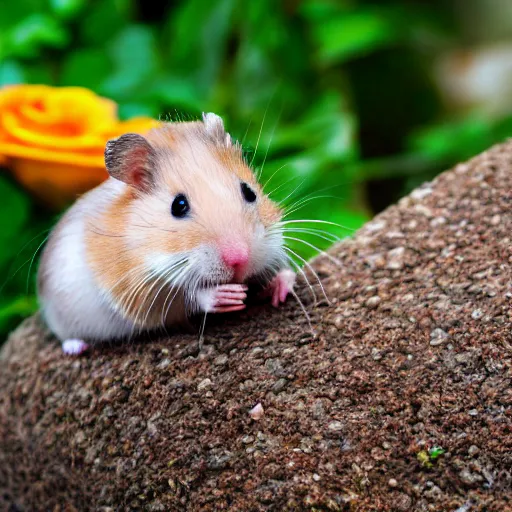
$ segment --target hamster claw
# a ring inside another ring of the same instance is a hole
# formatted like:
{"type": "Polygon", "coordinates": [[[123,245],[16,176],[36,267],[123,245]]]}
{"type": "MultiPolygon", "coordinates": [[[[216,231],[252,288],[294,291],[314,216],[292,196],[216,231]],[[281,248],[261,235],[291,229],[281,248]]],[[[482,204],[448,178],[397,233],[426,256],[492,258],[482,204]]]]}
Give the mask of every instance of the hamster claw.
{"type": "Polygon", "coordinates": [[[240,284],[226,284],[224,285],[220,285],[214,288],[201,290],[198,294],[198,297],[201,309],[209,313],[225,313],[238,311],[245,308],[244,300],[247,298],[247,286],[240,284]]]}
{"type": "Polygon", "coordinates": [[[296,278],[296,274],[292,270],[288,269],[284,269],[277,274],[270,283],[269,287],[272,298],[271,302],[273,306],[277,308],[280,304],[285,302],[288,295],[291,291],[292,293],[296,278]]]}
{"type": "Polygon", "coordinates": [[[80,355],[86,352],[90,348],[88,344],[82,340],[78,339],[67,339],[62,344],[62,350],[65,355],[80,355]]]}

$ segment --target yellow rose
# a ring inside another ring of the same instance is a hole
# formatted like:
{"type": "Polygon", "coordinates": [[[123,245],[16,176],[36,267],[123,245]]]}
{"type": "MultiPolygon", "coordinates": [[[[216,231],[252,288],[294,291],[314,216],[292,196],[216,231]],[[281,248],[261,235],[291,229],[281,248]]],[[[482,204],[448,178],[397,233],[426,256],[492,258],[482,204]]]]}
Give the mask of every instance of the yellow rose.
{"type": "Polygon", "coordinates": [[[143,133],[160,124],[156,120],[144,117],[135,118],[122,122],[117,119],[117,105],[112,101],[98,96],[88,89],[76,87],[64,87],[60,88],[41,85],[14,85],[0,89],[0,165],[10,168],[14,175],[30,192],[52,206],[60,207],[73,200],[78,195],[101,183],[108,176],[104,164],[104,150],[107,140],[128,132],[143,133]]]}

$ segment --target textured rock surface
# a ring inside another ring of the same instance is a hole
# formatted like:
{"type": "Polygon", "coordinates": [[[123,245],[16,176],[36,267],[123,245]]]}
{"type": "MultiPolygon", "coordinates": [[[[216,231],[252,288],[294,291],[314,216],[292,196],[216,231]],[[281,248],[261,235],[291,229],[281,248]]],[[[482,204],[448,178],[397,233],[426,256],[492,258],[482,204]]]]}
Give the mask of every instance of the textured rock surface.
{"type": "MultiPolygon", "coordinates": [[[[512,142],[496,147],[422,187],[364,227],[355,238],[333,248],[329,257],[314,261],[332,304],[307,305],[318,336],[313,340],[301,309],[291,302],[280,312],[258,304],[244,315],[223,319],[208,329],[203,350],[198,355],[195,336],[179,336],[124,346],[99,348],[83,358],[64,358],[55,342],[41,328],[36,318],[26,321],[11,337],[0,357],[0,507],[15,510],[345,510],[442,511],[511,510],[512,491],[512,307],[512,142]],[[437,445],[446,451],[440,456],[430,450],[437,445]]],[[[300,293],[307,302],[306,287],[300,293]]]]}

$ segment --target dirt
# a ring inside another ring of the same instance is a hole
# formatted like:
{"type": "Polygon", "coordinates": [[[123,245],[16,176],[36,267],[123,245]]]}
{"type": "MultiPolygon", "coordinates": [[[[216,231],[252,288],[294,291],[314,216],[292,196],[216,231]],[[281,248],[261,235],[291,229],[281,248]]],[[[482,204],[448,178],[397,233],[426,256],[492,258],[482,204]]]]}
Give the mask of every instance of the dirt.
{"type": "Polygon", "coordinates": [[[128,345],[100,347],[82,358],[66,358],[35,317],[26,321],[12,335],[0,356],[0,507],[11,511],[136,510],[223,510],[442,511],[463,512],[512,510],[512,272],[512,142],[507,142],[440,176],[373,220],[353,238],[334,247],[328,256],[313,262],[332,303],[313,304],[306,285],[300,289],[317,336],[312,337],[303,310],[292,300],[280,312],[259,303],[242,315],[223,318],[208,328],[203,349],[198,353],[196,335],[179,335],[128,345]]]}

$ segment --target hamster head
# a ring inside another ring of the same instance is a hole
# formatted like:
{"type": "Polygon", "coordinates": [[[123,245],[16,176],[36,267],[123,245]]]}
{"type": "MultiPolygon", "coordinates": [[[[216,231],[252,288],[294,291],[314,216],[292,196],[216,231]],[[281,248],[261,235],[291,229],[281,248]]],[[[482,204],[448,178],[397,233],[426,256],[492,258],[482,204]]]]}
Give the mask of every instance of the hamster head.
{"type": "Polygon", "coordinates": [[[185,290],[189,295],[199,288],[228,283],[242,283],[252,278],[265,282],[284,266],[286,259],[281,230],[277,227],[282,215],[281,209],[264,194],[253,173],[243,158],[241,148],[226,132],[221,118],[212,113],[203,115],[203,121],[174,123],[169,123],[152,131],[145,137],[134,134],[127,134],[108,142],[105,152],[106,167],[112,177],[127,184],[126,193],[111,213],[118,221],[115,228],[122,231],[120,254],[133,258],[144,273],[153,275],[185,290]]]}

